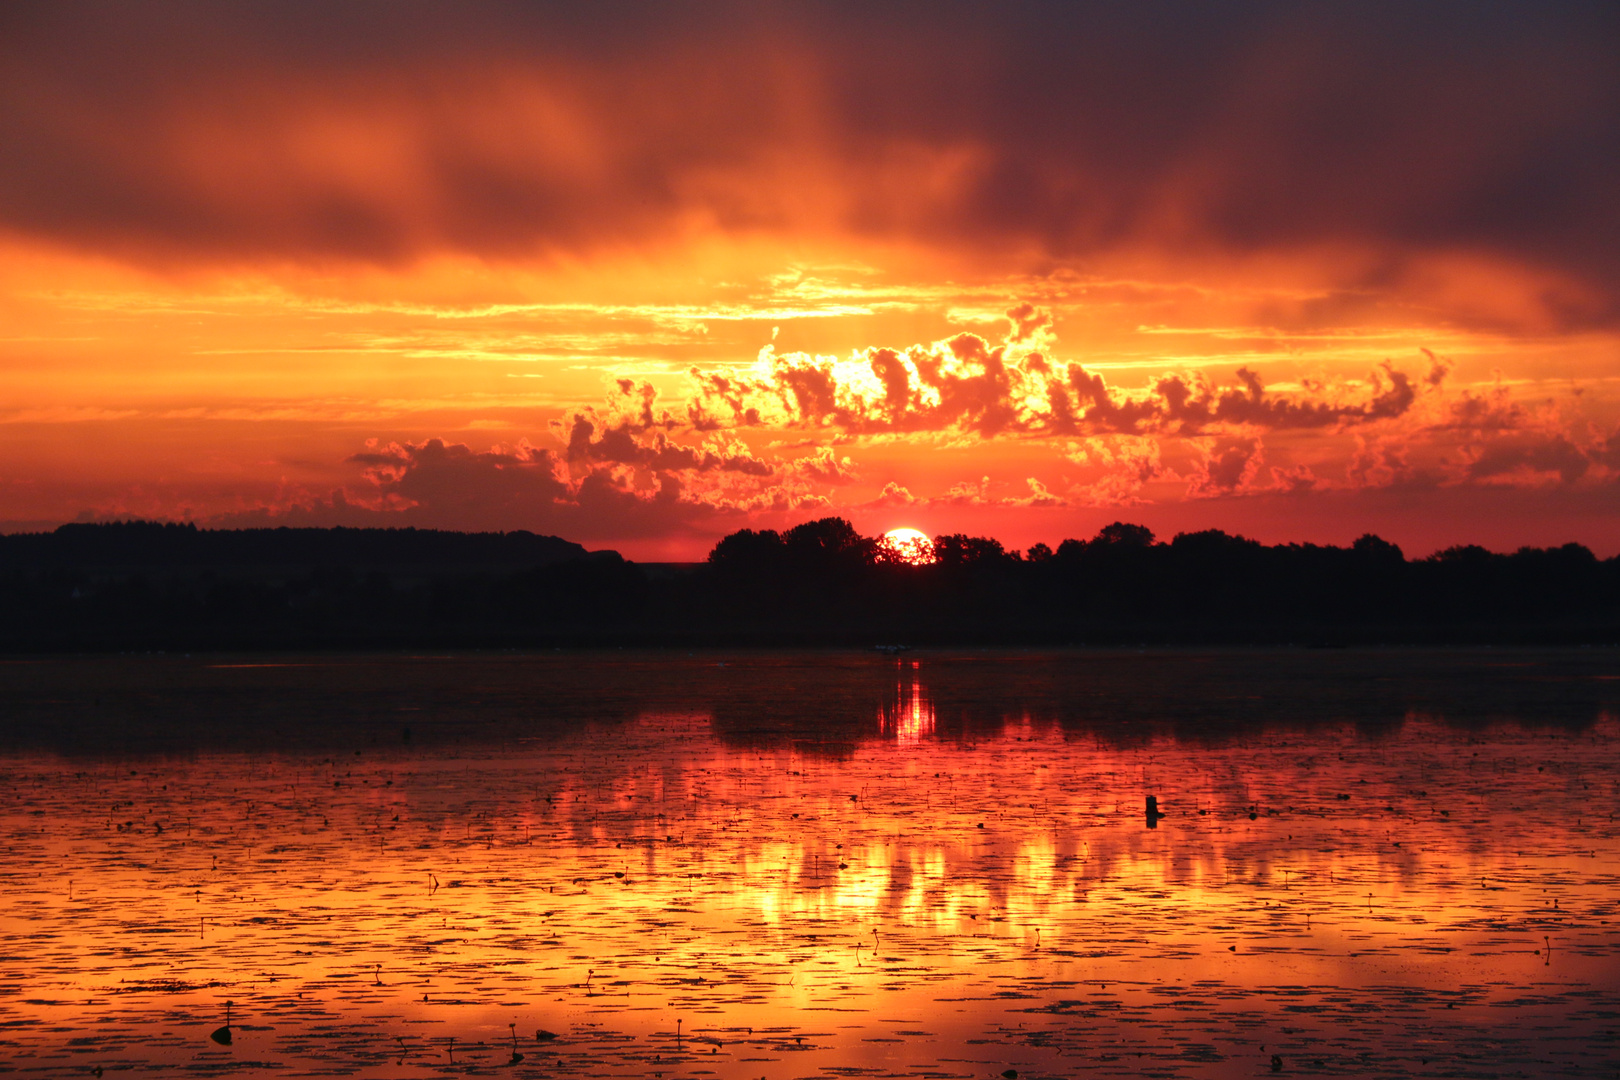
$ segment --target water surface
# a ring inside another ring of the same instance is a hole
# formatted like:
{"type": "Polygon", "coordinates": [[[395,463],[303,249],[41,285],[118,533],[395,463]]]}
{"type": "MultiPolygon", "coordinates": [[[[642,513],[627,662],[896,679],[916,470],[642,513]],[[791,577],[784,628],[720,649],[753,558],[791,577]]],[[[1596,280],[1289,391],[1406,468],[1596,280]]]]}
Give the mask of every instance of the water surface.
{"type": "Polygon", "coordinates": [[[1611,1076],[1619,1062],[1616,654],[1583,652],[1114,652],[863,655],[842,653],[51,659],[0,664],[0,885],[0,1070],[40,1076],[103,1072],[387,1076],[919,1077],[1242,1076],[1611,1076]]]}

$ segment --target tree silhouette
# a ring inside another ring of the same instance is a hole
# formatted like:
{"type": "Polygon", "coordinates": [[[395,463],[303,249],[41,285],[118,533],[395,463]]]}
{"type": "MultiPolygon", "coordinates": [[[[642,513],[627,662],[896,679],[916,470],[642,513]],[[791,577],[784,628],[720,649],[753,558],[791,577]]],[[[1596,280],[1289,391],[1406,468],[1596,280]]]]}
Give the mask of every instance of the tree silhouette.
{"type": "Polygon", "coordinates": [[[827,516],[784,531],[741,529],[718,541],[702,565],[648,567],[551,537],[402,530],[308,529],[214,530],[144,523],[65,526],[51,533],[0,537],[0,647],[12,649],[368,647],[411,644],[910,643],[1229,642],[1320,644],[1412,641],[1620,641],[1620,557],[1601,560],[1579,544],[1496,553],[1468,544],[1410,561],[1396,545],[1368,533],[1347,547],[1259,542],[1215,529],[1181,533],[1165,542],[1141,525],[1115,521],[1092,536],[1018,552],[989,537],[950,533],[934,538],[935,562],[919,565],[888,559],[879,538],[865,537],[845,519],[827,516]]]}

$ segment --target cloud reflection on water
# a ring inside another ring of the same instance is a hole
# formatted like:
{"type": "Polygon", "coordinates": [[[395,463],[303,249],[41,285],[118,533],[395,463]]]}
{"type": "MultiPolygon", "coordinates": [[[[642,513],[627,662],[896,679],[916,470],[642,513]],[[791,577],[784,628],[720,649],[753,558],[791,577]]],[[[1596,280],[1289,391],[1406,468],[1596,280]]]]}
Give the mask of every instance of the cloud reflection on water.
{"type": "MultiPolygon", "coordinates": [[[[196,1075],[224,1075],[251,1062],[379,1076],[430,1074],[458,1064],[494,1068],[509,1058],[508,1023],[524,1034],[521,1074],[761,1076],[872,1070],[886,1075],[1249,1076],[1280,1051],[1295,1072],[1405,1075],[1436,1059],[1449,1071],[1580,1075],[1613,1054],[1617,947],[1616,721],[1588,710],[1603,695],[1605,656],[1544,654],[1319,658],[1261,654],[852,658],[810,654],[698,659],[360,661],[280,670],[299,690],[306,728],[355,709],[356,727],[305,734],[318,749],[200,745],[180,753],[20,750],[0,758],[1,948],[13,959],[0,986],[5,1054],[38,1067],[183,1064],[196,1075]],[[230,1050],[205,1044],[228,999],[237,1003],[230,1050]],[[596,686],[604,715],[576,715],[572,687],[596,686]],[[1152,831],[1141,820],[1146,791],[1169,815],[1152,831]],[[414,690],[391,698],[377,664],[414,690]],[[390,740],[332,749],[339,735],[390,740]],[[1418,710],[1444,698],[1449,720],[1418,710]]],[[[126,685],[130,701],[173,704],[171,740],[231,696],[189,667],[191,683],[126,685]]],[[[58,700],[110,692],[112,669],[64,665],[58,700]]],[[[9,690],[51,682],[37,671],[9,690]]]]}

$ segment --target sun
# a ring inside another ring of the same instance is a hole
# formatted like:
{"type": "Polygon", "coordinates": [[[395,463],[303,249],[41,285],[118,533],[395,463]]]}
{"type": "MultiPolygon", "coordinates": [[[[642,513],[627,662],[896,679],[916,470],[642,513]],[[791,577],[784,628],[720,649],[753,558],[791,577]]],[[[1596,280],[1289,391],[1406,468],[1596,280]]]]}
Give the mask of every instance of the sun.
{"type": "Polygon", "coordinates": [[[885,561],[921,565],[935,562],[934,546],[928,535],[916,529],[902,527],[890,530],[881,538],[880,548],[885,561]]]}

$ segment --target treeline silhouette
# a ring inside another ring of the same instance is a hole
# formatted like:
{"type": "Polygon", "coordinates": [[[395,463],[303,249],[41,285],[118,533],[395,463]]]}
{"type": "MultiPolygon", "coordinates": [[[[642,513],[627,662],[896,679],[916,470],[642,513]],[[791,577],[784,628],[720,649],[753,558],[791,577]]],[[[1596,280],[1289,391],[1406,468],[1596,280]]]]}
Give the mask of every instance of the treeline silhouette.
{"type": "Polygon", "coordinates": [[[714,592],[732,619],[754,618],[763,630],[782,609],[813,625],[865,625],[907,638],[965,641],[1254,641],[1323,644],[1357,641],[1613,640],[1620,637],[1620,558],[1600,560],[1580,544],[1496,554],[1477,546],[1453,547],[1422,560],[1407,560],[1399,547],[1369,533],[1346,548],[1308,544],[1267,545],[1217,530],[1183,533],[1162,543],[1144,526],[1115,522],[1089,540],[1066,539],[1055,550],[1042,543],[1019,553],[986,536],[944,535],[934,538],[935,563],[920,566],[897,564],[880,539],[862,537],[844,520],[830,517],[781,533],[744,530],[724,538],[709,556],[714,592]]]}
{"type": "Polygon", "coordinates": [[[0,535],[0,650],[365,647],[416,644],[470,645],[596,640],[647,606],[646,575],[613,552],[589,552],[579,544],[527,532],[471,533],[413,529],[290,529],[202,530],[188,525],[131,522],[65,525],[48,534],[0,535]]]}
{"type": "Polygon", "coordinates": [[[1620,641],[1620,558],[1601,560],[1579,544],[1501,554],[1466,545],[1414,560],[1374,535],[1346,547],[1262,543],[1214,530],[1180,534],[1164,543],[1139,524],[1113,523],[1091,538],[1014,552],[988,537],[937,536],[934,563],[912,566],[841,518],[824,518],[783,532],[740,530],[719,541],[704,564],[637,564],[549,536],[370,529],[209,530],[145,523],[64,526],[52,533],[0,537],[0,648],[13,650],[744,644],[963,645],[1194,643],[1605,643],[1620,641]]]}

